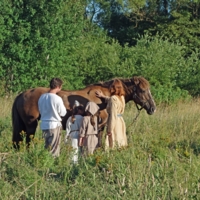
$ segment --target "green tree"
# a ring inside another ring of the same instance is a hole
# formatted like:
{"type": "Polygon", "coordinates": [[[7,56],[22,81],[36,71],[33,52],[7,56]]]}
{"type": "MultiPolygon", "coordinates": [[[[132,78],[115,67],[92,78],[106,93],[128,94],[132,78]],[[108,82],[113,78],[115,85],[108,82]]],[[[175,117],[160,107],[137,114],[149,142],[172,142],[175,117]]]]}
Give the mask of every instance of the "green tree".
{"type": "Polygon", "coordinates": [[[121,61],[123,61],[121,64],[125,70],[121,70],[121,74],[127,74],[129,73],[144,76],[151,84],[153,93],[158,103],[159,102],[166,102],[170,103],[179,99],[184,98],[188,95],[187,89],[182,87],[183,85],[179,84],[183,74],[182,75],[183,69],[188,69],[188,61],[187,64],[184,57],[184,53],[183,48],[180,44],[172,43],[166,40],[164,40],[158,36],[154,37],[146,35],[137,40],[137,46],[131,47],[125,46],[121,54],[121,61]],[[124,71],[128,71],[125,73],[124,71]]]}
{"type": "Polygon", "coordinates": [[[117,0],[108,0],[104,1],[100,0],[96,0],[90,8],[93,17],[93,21],[98,24],[106,30],[107,30],[108,35],[118,40],[120,44],[125,45],[127,42],[130,46],[135,45],[138,38],[148,32],[155,36],[157,34],[164,35],[171,39],[172,43],[178,41],[187,48],[187,53],[189,53],[193,50],[200,45],[199,35],[200,27],[200,0],[187,1],[189,0],[177,0],[173,1],[167,0],[144,0],[140,1],[132,0],[125,1],[117,0]]]}
{"type": "Polygon", "coordinates": [[[51,77],[58,76],[65,79],[66,75],[69,84],[69,88],[77,87],[77,84],[80,84],[83,78],[79,76],[79,70],[77,70],[77,63],[78,57],[74,53],[84,38],[82,38],[82,33],[86,25],[84,18],[84,10],[83,1],[77,1],[75,5],[73,1],[61,0],[62,1],[53,0],[29,1],[31,0],[17,1],[16,0],[10,1],[5,0],[0,3],[1,36],[1,46],[0,53],[1,57],[0,62],[2,69],[0,74],[2,79],[5,83],[6,91],[21,91],[27,88],[42,85],[47,85],[51,77]],[[74,78],[77,78],[77,82],[73,82],[74,78]]]}

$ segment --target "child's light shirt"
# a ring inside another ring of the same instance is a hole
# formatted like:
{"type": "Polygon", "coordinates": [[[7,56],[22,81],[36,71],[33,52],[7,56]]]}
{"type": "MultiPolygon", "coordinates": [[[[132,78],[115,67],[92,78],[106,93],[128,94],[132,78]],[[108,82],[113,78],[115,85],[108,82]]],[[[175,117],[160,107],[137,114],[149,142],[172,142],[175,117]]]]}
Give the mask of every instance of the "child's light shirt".
{"type": "Polygon", "coordinates": [[[75,120],[73,124],[71,121],[71,117],[68,118],[66,125],[66,129],[65,142],[67,142],[67,138],[70,136],[72,138],[77,138],[78,140],[79,132],[83,119],[83,116],[79,115],[75,115],[74,118],[75,116],[75,120]]]}

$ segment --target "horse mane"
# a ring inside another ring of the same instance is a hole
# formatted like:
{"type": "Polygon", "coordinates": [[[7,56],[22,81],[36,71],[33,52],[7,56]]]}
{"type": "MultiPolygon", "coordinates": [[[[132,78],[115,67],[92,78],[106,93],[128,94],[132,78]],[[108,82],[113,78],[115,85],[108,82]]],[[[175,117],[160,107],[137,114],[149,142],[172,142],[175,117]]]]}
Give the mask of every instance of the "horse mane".
{"type": "MultiPolygon", "coordinates": [[[[137,85],[143,90],[149,89],[149,83],[144,77],[140,76],[134,76],[131,78],[119,78],[117,77],[107,81],[101,81],[97,83],[87,85],[87,86],[81,89],[82,90],[89,89],[89,91],[95,87],[95,86],[99,86],[103,88],[109,88],[115,79],[118,79],[122,81],[124,88],[126,94],[132,93],[133,88],[137,85]]],[[[64,91],[72,93],[73,91],[68,90],[62,90],[64,91]]],[[[74,93],[75,92],[80,90],[74,90],[74,93]]]]}
{"type": "Polygon", "coordinates": [[[131,79],[125,79],[116,77],[112,79],[107,81],[100,81],[100,82],[88,85],[87,87],[92,86],[99,86],[107,88],[110,86],[115,79],[118,79],[122,81],[122,83],[129,82],[131,82],[131,79]]]}
{"type": "Polygon", "coordinates": [[[93,86],[99,86],[107,88],[111,85],[114,80],[117,79],[121,80],[125,87],[125,90],[128,86],[132,86],[133,84],[133,82],[137,82],[138,83],[140,88],[142,89],[146,89],[150,87],[150,84],[149,83],[144,77],[140,76],[135,76],[131,78],[119,78],[117,77],[110,80],[106,81],[105,82],[101,81],[98,83],[91,84],[86,87],[93,86]]]}
{"type": "Polygon", "coordinates": [[[142,89],[146,89],[150,87],[150,85],[148,81],[143,77],[139,76],[140,77],[137,77],[139,81],[139,87],[142,89]]]}

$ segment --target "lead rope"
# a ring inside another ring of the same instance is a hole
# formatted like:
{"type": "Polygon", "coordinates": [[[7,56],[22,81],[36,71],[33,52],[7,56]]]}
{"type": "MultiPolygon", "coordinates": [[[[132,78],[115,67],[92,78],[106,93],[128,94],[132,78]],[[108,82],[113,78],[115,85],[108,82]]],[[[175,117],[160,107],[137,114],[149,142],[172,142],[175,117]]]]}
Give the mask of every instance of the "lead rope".
{"type": "Polygon", "coordinates": [[[129,127],[132,126],[134,122],[136,122],[137,119],[140,113],[140,110],[138,110],[138,112],[132,122],[128,125],[127,129],[131,128],[129,127]]]}
{"type": "Polygon", "coordinates": [[[138,112],[135,117],[131,123],[131,124],[128,125],[127,129],[131,128],[129,127],[132,126],[134,122],[136,122],[137,119],[140,114],[140,112],[143,108],[142,106],[140,109],[136,103],[135,104],[137,108],[138,112]]]}

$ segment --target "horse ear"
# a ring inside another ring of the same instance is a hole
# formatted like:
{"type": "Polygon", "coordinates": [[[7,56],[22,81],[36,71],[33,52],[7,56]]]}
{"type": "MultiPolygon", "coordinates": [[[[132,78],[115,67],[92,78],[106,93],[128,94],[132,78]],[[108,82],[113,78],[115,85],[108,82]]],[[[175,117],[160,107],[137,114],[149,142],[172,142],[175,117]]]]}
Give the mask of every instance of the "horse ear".
{"type": "Polygon", "coordinates": [[[139,80],[138,77],[134,76],[133,79],[133,83],[134,81],[135,85],[138,85],[139,84],[139,80]]]}

